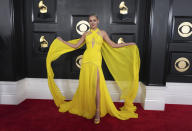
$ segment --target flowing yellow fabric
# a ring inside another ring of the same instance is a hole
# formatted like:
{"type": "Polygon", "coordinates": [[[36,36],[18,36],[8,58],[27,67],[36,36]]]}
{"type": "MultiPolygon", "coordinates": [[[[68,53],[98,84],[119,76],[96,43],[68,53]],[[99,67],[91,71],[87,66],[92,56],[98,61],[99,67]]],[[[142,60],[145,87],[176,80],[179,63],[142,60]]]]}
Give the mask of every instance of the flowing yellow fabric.
{"type": "Polygon", "coordinates": [[[137,107],[133,106],[133,102],[137,94],[138,89],[139,85],[139,80],[140,60],[140,56],[139,51],[137,45],[130,45],[118,48],[113,48],[110,46],[104,41],[104,43],[101,50],[102,54],[103,57],[108,68],[114,79],[120,88],[121,90],[121,94],[120,99],[123,99],[125,102],[124,106],[120,109],[123,110],[128,110],[133,111],[137,109],[135,108],[137,107]]]}
{"type": "MultiPolygon", "coordinates": [[[[118,48],[113,48],[104,41],[101,35],[97,34],[100,30],[97,27],[96,31],[91,29],[91,33],[87,35],[83,44],[79,48],[83,46],[86,42],[87,47],[83,55],[82,59],[80,72],[79,79],[79,84],[77,89],[71,101],[65,101],[65,97],[64,97],[54,81],[54,73],[51,66],[51,62],[55,61],[58,58],[63,54],[75,50],[75,49],[65,44],[58,39],[55,39],[52,43],[49,50],[46,61],[47,67],[47,71],[48,83],[51,94],[52,93],[55,104],[59,107],[59,112],[64,112],[68,111],[73,114],[74,114],[90,119],[94,117],[96,110],[96,97],[97,75],[97,70],[99,71],[99,75],[100,99],[100,116],[103,117],[108,113],[112,116],[122,120],[126,120],[130,118],[138,118],[138,114],[135,112],[137,107],[132,104],[137,94],[139,79],[140,58],[138,49],[136,45],[130,45],[118,48]],[[108,91],[102,69],[102,55],[108,68],[121,90],[121,95],[120,99],[124,99],[125,101],[124,106],[120,108],[122,110],[118,110],[115,106],[108,91]]],[[[79,39],[67,41],[75,45],[79,40],[79,39]]]]}

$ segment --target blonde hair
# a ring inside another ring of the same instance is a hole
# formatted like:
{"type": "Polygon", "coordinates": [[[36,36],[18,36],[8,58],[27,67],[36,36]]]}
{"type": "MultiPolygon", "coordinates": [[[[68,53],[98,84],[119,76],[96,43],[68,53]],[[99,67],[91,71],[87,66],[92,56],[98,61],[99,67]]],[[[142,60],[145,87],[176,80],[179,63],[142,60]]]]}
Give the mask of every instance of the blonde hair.
{"type": "Polygon", "coordinates": [[[93,13],[89,15],[89,19],[91,16],[95,16],[98,20],[99,19],[97,15],[94,13],[93,13]]]}

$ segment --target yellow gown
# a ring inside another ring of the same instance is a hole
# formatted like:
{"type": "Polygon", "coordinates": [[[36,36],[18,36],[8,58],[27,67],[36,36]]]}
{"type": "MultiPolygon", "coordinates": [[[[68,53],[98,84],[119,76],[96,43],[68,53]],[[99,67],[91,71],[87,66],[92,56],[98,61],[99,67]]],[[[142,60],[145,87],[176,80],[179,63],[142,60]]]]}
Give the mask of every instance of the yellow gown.
{"type": "MultiPolygon", "coordinates": [[[[63,96],[60,90],[56,84],[54,80],[54,73],[51,66],[51,62],[57,60],[62,54],[76,50],[75,49],[65,44],[57,38],[53,41],[49,49],[46,61],[48,82],[49,88],[52,95],[55,103],[58,108],[59,106],[59,112],[68,112],[84,117],[88,119],[92,119],[95,115],[96,111],[96,97],[97,75],[97,69],[99,72],[99,76],[100,80],[99,84],[100,90],[100,117],[104,117],[108,113],[112,116],[122,120],[126,120],[130,118],[138,118],[138,114],[135,112],[137,107],[132,104],[137,94],[139,79],[140,60],[139,51],[137,45],[130,45],[118,48],[113,48],[104,41],[101,35],[98,34],[99,28],[95,30],[90,30],[91,33],[87,35],[84,42],[79,48],[83,46],[86,42],[86,49],[83,55],[82,59],[80,72],[79,77],[79,82],[78,87],[71,101],[65,101],[65,96],[63,96]],[[107,66],[118,86],[121,90],[121,94],[120,99],[124,101],[124,105],[118,110],[115,106],[108,91],[102,69],[102,55],[107,66]]],[[[74,39],[67,42],[75,44],[81,39],[74,39]]]]}

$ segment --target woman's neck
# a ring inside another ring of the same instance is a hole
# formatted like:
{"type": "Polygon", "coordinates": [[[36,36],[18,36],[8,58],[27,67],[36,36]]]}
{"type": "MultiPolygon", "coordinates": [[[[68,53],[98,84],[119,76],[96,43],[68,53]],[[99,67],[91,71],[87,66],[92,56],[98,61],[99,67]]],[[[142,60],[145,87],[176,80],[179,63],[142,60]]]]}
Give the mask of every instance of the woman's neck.
{"type": "Polygon", "coordinates": [[[91,30],[95,30],[94,31],[99,27],[94,27],[96,28],[91,28],[91,30]]]}

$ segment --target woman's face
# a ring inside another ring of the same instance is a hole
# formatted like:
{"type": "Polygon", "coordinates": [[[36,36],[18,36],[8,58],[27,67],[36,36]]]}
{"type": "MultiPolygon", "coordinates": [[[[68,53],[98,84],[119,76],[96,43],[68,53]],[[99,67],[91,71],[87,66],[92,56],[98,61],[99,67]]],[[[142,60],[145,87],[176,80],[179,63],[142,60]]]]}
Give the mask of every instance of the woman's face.
{"type": "Polygon", "coordinates": [[[89,18],[89,22],[91,29],[93,29],[97,28],[99,21],[95,16],[90,16],[89,18]]]}

